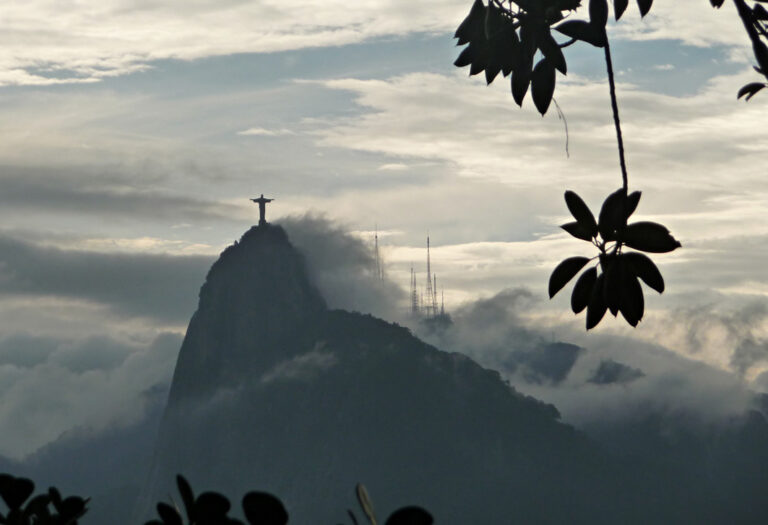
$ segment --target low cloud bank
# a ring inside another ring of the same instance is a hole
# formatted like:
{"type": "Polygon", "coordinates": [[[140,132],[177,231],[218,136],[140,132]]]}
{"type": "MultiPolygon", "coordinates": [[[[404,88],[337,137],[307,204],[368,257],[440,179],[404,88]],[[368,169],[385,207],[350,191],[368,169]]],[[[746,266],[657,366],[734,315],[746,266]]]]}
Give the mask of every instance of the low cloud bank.
{"type": "Polygon", "coordinates": [[[0,394],[3,400],[0,410],[0,427],[4,429],[0,441],[0,455],[14,459],[21,459],[76,428],[95,433],[136,423],[144,418],[150,392],[169,384],[181,341],[179,334],[165,333],[146,344],[103,337],[86,338],[81,340],[59,339],[18,334],[0,340],[0,394]]]}

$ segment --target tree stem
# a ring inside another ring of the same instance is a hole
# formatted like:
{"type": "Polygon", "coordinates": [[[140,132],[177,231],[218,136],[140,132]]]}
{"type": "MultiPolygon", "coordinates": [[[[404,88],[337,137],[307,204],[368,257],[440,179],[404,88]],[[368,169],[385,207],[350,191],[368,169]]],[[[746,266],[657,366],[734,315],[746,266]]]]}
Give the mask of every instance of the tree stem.
{"type": "Polygon", "coordinates": [[[612,62],[610,48],[607,35],[604,48],[610,92],[612,109],[617,138],[618,147],[623,185],[624,190],[628,192],[628,178],[625,157],[624,147],[617,100],[612,62]]]}

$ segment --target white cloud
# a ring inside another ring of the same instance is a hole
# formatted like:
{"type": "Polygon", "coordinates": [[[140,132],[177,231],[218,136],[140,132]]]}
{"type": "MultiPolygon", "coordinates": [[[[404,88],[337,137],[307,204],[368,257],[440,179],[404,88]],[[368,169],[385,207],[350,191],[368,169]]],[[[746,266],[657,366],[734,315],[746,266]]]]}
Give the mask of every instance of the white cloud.
{"type": "Polygon", "coordinates": [[[331,352],[323,350],[324,344],[318,343],[312,351],[297,356],[293,358],[279,363],[271,369],[263,374],[260,379],[260,384],[268,384],[277,381],[305,381],[330,368],[336,364],[337,360],[336,356],[331,352]]]}
{"type": "Polygon", "coordinates": [[[133,72],[144,68],[153,60],[171,58],[187,60],[210,56],[249,52],[270,52],[310,47],[342,45],[380,36],[408,34],[415,31],[444,32],[458,24],[470,5],[464,0],[410,2],[395,0],[384,3],[374,0],[358,1],[353,7],[341,0],[304,0],[288,3],[271,0],[255,2],[242,0],[220,1],[151,1],[117,0],[109,2],[85,1],[63,5],[52,0],[37,0],[5,6],[0,28],[0,85],[54,84],[63,80],[80,82],[133,72]]]}
{"type": "Polygon", "coordinates": [[[285,128],[275,129],[269,129],[258,127],[254,127],[241,131],[237,133],[238,135],[249,136],[280,136],[291,135],[295,133],[290,130],[285,128]]]}
{"type": "Polygon", "coordinates": [[[0,407],[0,425],[4,429],[0,441],[0,455],[20,459],[59,437],[64,432],[78,427],[99,431],[111,426],[128,425],[143,417],[144,409],[143,393],[158,384],[166,385],[170,379],[181,339],[177,334],[166,334],[149,343],[139,344],[135,342],[120,343],[106,338],[79,342],[60,341],[46,360],[31,367],[20,368],[12,364],[0,365],[0,390],[4,400],[0,407]]]}
{"type": "MultiPolygon", "coordinates": [[[[146,69],[153,60],[170,58],[187,60],[210,56],[249,52],[260,53],[311,47],[343,45],[383,36],[398,36],[416,32],[451,33],[467,13],[472,2],[466,0],[425,0],[420,2],[367,0],[356,2],[353,7],[341,0],[301,0],[289,3],[270,0],[255,2],[243,0],[152,1],[114,0],[109,2],[85,1],[63,5],[53,0],[34,0],[6,5],[0,25],[0,85],[40,85],[67,82],[87,82],[146,69]]],[[[617,33],[627,38],[640,39],[674,38],[697,45],[732,44],[747,48],[746,39],[730,4],[719,12],[699,0],[677,0],[673,2],[657,2],[650,15],[641,21],[633,8],[617,26],[617,33]]]]}

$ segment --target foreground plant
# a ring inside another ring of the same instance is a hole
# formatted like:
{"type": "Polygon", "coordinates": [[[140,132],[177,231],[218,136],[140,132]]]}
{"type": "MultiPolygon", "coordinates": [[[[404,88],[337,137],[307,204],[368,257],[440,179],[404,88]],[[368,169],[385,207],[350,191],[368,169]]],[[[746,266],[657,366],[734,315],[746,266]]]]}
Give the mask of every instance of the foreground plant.
{"type": "Polygon", "coordinates": [[[576,193],[568,190],[565,194],[566,205],[576,220],[560,226],[571,235],[593,244],[599,252],[597,256],[590,258],[578,256],[565,259],[554,270],[549,281],[549,298],[553,297],[591,261],[596,261],[595,265],[584,270],[574,286],[571,298],[571,309],[577,314],[586,309],[586,328],[590,329],[597,325],[609,310],[615,317],[620,312],[626,321],[633,327],[637,326],[644,314],[644,299],[640,280],[661,294],[665,287],[662,275],[651,259],[641,252],[624,250],[628,248],[653,253],[663,253],[670,252],[681,246],[664,225],[653,222],[643,221],[627,224],[627,220],[634,212],[639,202],[641,193],[637,191],[627,195],[626,190],[622,188],[611,194],[604,202],[597,221],[585,203],[576,193]]]}
{"type": "Polygon", "coordinates": [[[86,513],[88,500],[77,496],[62,498],[58,490],[52,486],[47,493],[40,494],[30,499],[35,489],[35,485],[31,480],[6,474],[0,474],[0,494],[8,509],[7,514],[0,513],[0,524],[17,525],[77,525],[77,520],[86,513]]]}
{"type": "MultiPolygon", "coordinates": [[[[228,516],[231,506],[229,499],[217,492],[205,492],[196,497],[189,484],[183,476],[177,475],[177,485],[182,501],[187,520],[186,525],[246,525],[242,521],[228,516]]],[[[247,521],[251,525],[286,525],[290,519],[288,513],[280,500],[273,495],[265,492],[251,491],[242,498],[242,508],[247,521]]],[[[399,509],[388,518],[384,525],[431,525],[433,520],[430,514],[419,507],[412,506],[399,509]]],[[[149,520],[145,525],[185,525],[181,511],[177,506],[161,502],[156,507],[160,519],[149,520]]],[[[368,493],[363,485],[358,484],[356,488],[357,497],[364,514],[372,525],[378,525],[368,493]]],[[[348,514],[354,525],[358,525],[357,517],[348,509],[348,514]]]]}
{"type": "MultiPolygon", "coordinates": [[[[579,196],[571,191],[565,192],[566,204],[577,221],[561,226],[572,235],[593,244],[599,250],[596,257],[571,257],[559,264],[550,276],[549,293],[550,299],[591,261],[597,260],[596,265],[586,270],[578,279],[571,298],[571,305],[575,314],[587,309],[587,330],[595,327],[609,310],[615,317],[619,312],[635,328],[644,315],[644,299],[639,279],[660,293],[664,290],[664,282],[658,269],[648,257],[638,252],[625,252],[625,248],[658,253],[669,252],[681,246],[663,225],[650,222],[640,222],[628,225],[626,221],[636,209],[641,192],[629,193],[627,169],[610,46],[606,28],[609,15],[608,0],[589,0],[588,10],[589,20],[563,20],[582,5],[580,0],[511,0],[506,4],[500,0],[475,0],[468,16],[458,28],[455,35],[459,45],[468,44],[455,62],[456,67],[470,66],[470,76],[484,71],[488,85],[500,74],[511,76],[511,91],[515,102],[521,106],[530,85],[534,104],[542,116],[546,113],[554,96],[557,70],[565,76],[567,67],[562,49],[580,41],[603,49],[621,173],[622,187],[605,199],[598,222],[579,196]],[[552,33],[553,29],[569,39],[558,43],[552,33]]],[[[613,0],[614,17],[618,22],[629,5],[629,0],[613,0]]],[[[641,16],[645,16],[651,9],[653,0],[636,0],[641,16]]]]}

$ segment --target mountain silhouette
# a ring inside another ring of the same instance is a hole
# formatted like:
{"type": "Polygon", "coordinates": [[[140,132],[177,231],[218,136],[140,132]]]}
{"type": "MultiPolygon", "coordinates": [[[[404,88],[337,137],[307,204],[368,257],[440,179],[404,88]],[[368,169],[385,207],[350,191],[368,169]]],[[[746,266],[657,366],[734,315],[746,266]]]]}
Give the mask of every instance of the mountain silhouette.
{"type": "Polygon", "coordinates": [[[209,272],[180,352],[166,410],[162,421],[151,476],[140,505],[142,513],[150,511],[153,503],[172,492],[176,473],[184,473],[196,487],[221,491],[237,498],[250,489],[267,490],[282,497],[294,523],[335,523],[345,519],[345,509],[353,504],[353,487],[364,482],[382,513],[413,503],[429,508],[439,523],[508,523],[517,520],[556,523],[588,513],[584,479],[598,476],[603,467],[586,439],[572,428],[559,422],[556,408],[515,392],[495,371],[484,369],[463,355],[443,352],[418,340],[405,328],[367,315],[329,309],[306,275],[303,260],[279,225],[252,227],[239,241],[225,250],[209,272]]]}
{"type": "MultiPolygon", "coordinates": [[[[148,476],[131,523],[151,517],[155,503],[175,493],[175,475],[182,472],[196,489],[221,491],[235,501],[249,490],[265,490],[282,498],[293,524],[347,522],[346,508],[355,507],[354,486],[365,483],[380,516],[409,504],[428,508],[438,524],[533,524],[764,523],[768,517],[768,501],[763,496],[768,483],[768,427],[762,407],[723,423],[711,423],[680,414],[641,407],[582,432],[560,422],[556,408],[515,391],[497,372],[483,368],[463,354],[444,352],[419,340],[406,328],[360,313],[330,309],[307,275],[304,261],[280,226],[265,224],[247,231],[239,241],[226,249],[209,271],[180,351],[148,476]]],[[[567,375],[581,349],[559,342],[540,355],[527,356],[523,364],[536,382],[556,384],[567,375]]],[[[615,363],[600,375],[600,387],[643,373],[615,363]]]]}

